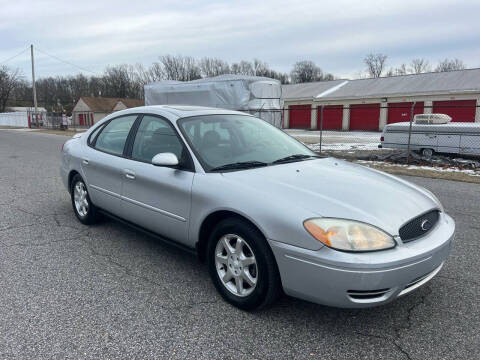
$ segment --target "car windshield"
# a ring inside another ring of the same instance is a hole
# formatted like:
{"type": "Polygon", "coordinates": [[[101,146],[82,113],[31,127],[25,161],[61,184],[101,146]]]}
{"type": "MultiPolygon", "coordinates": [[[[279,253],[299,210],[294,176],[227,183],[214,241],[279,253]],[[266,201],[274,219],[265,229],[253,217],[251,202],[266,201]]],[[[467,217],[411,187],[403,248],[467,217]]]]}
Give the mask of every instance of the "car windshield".
{"type": "Polygon", "coordinates": [[[224,170],[256,167],[269,165],[274,163],[300,161],[316,157],[318,156],[305,146],[282,131],[260,119],[245,115],[206,115],[186,118],[179,120],[178,124],[206,171],[224,170]]]}

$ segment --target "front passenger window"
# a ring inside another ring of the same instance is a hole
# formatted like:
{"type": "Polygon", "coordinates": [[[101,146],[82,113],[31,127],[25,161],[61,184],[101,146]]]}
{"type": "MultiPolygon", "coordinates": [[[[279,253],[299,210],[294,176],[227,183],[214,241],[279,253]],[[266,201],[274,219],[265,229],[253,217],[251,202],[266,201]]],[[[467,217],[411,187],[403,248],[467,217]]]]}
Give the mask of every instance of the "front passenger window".
{"type": "Polygon", "coordinates": [[[137,115],[128,115],[130,116],[125,116],[114,119],[107,124],[100,133],[97,138],[95,142],[95,148],[102,151],[117,155],[122,155],[124,149],[125,143],[131,128],[137,117],[137,115]]]}
{"type": "Polygon", "coordinates": [[[176,155],[181,163],[185,154],[183,146],[175,131],[167,121],[154,116],[145,115],[141,122],[136,135],[132,151],[132,159],[148,162],[150,162],[155,155],[168,152],[176,155]]]}

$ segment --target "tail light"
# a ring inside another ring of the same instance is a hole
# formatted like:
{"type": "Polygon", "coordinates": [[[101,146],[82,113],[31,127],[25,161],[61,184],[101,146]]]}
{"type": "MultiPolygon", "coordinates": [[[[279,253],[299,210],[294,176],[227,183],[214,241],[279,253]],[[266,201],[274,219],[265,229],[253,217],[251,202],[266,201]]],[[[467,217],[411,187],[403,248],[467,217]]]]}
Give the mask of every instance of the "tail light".
{"type": "Polygon", "coordinates": [[[380,139],[381,142],[385,141],[384,140],[384,136],[381,136],[380,139]]]}

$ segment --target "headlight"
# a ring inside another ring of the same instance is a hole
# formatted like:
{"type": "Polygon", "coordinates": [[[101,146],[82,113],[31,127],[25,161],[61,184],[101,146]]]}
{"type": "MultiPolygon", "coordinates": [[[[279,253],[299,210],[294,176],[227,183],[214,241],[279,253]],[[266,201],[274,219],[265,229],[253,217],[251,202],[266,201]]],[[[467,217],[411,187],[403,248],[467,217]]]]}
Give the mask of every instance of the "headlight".
{"type": "Polygon", "coordinates": [[[393,248],[396,244],[394,240],[391,236],[379,229],[373,226],[368,224],[350,220],[331,218],[317,218],[304,221],[304,227],[313,237],[327,246],[336,249],[346,251],[372,251],[393,248]]]}

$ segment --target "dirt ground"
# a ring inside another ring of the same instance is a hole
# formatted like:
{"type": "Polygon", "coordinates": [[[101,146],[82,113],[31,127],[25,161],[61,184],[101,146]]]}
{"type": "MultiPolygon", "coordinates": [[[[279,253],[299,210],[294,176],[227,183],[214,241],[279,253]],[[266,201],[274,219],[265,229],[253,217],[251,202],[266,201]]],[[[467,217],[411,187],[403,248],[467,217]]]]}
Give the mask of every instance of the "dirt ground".
{"type": "Polygon", "coordinates": [[[4,126],[2,125],[1,124],[0,129],[20,129],[21,127],[8,126],[4,126]]]}
{"type": "Polygon", "coordinates": [[[406,175],[447,180],[468,182],[471,183],[480,183],[480,175],[473,175],[465,171],[464,172],[460,171],[456,172],[452,171],[439,171],[434,169],[416,168],[408,167],[407,165],[395,164],[381,164],[373,162],[368,162],[364,161],[360,162],[354,161],[361,165],[366,166],[392,174],[397,175],[406,175]]]}
{"type": "Polygon", "coordinates": [[[71,136],[75,135],[75,134],[84,132],[86,130],[76,131],[72,129],[65,130],[55,129],[40,129],[39,132],[44,133],[52,134],[56,135],[71,136]]]}

